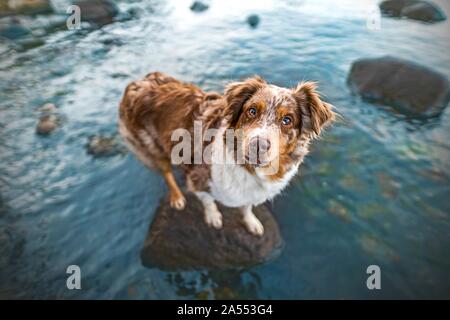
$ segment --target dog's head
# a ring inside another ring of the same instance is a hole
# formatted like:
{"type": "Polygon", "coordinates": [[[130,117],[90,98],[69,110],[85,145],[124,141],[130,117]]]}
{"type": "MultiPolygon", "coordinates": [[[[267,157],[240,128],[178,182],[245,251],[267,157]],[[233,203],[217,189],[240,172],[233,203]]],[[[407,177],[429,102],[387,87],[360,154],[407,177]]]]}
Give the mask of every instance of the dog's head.
{"type": "Polygon", "coordinates": [[[282,177],[289,165],[295,163],[307,153],[308,144],[310,140],[319,136],[323,128],[334,120],[335,115],[331,105],[321,100],[320,96],[316,90],[316,84],[312,82],[301,82],[295,88],[289,89],[268,84],[261,77],[252,77],[244,81],[231,83],[226,87],[225,96],[227,103],[226,112],[229,122],[229,126],[237,132],[240,137],[237,147],[244,156],[246,166],[250,168],[265,167],[272,165],[276,162],[279,169],[274,176],[282,177]]]}

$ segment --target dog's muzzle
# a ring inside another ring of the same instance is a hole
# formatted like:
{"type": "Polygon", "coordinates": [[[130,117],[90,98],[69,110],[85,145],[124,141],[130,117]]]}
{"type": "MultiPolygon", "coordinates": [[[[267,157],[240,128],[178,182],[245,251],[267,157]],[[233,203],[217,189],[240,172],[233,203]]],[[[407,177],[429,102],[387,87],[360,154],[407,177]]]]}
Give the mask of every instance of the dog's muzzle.
{"type": "Polygon", "coordinates": [[[249,164],[258,166],[266,164],[270,162],[270,153],[271,143],[269,139],[257,136],[250,139],[246,156],[246,159],[249,164]]]}

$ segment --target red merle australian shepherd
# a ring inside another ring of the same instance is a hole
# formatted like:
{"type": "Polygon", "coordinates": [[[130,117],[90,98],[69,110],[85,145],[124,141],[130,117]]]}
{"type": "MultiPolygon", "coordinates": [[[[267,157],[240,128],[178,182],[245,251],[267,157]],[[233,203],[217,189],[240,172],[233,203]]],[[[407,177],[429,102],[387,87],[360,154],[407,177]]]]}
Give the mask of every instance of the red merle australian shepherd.
{"type": "Polygon", "coordinates": [[[252,208],[279,194],[296,173],[306,154],[311,140],[319,136],[323,128],[334,120],[335,114],[331,105],[321,100],[314,82],[303,82],[290,89],[269,84],[257,76],[228,84],[223,95],[205,92],[191,84],[184,83],[163,73],[156,72],[148,75],[143,79],[129,84],[120,105],[120,132],[129,148],[144,165],[161,173],[169,187],[171,207],[182,210],[186,201],[173,175],[172,166],[176,164],[184,173],[187,189],[198,197],[204,206],[204,219],[207,224],[218,229],[222,227],[222,216],[216,205],[216,200],[226,206],[240,208],[245,226],[253,234],[260,236],[264,233],[263,225],[252,212],[252,208]],[[180,138],[187,134],[187,142],[180,148],[180,138]]]}

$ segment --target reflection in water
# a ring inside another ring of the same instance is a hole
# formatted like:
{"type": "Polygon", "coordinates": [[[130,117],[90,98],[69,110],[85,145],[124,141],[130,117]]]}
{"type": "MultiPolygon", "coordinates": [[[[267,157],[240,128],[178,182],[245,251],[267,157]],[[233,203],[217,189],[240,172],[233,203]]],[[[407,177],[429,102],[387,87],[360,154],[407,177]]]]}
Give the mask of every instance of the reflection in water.
{"type": "MultiPolygon", "coordinates": [[[[133,299],[190,298],[431,298],[450,296],[450,209],[448,200],[450,163],[450,114],[447,108],[439,117],[422,121],[406,118],[389,107],[369,104],[350,94],[346,80],[351,63],[358,58],[391,55],[419,62],[450,77],[450,56],[449,21],[432,25],[383,17],[379,31],[367,29],[367,13],[378,1],[251,1],[211,1],[208,11],[197,13],[189,11],[190,1],[155,2],[118,0],[121,11],[135,14],[97,30],[68,31],[57,29],[40,36],[43,42],[30,49],[17,47],[14,41],[0,41],[0,297],[39,298],[129,298],[133,299]],[[140,262],[139,253],[154,211],[166,190],[159,176],[145,169],[130,154],[94,159],[84,149],[91,135],[113,136],[117,133],[117,107],[124,89],[129,82],[157,69],[206,89],[221,91],[230,80],[258,74],[273,83],[289,87],[304,79],[317,80],[327,100],[336,105],[344,119],[315,144],[297,179],[272,205],[285,242],[284,252],[273,262],[244,271],[167,273],[156,269],[145,269],[140,262]],[[35,136],[35,126],[40,114],[37,109],[45,103],[54,103],[64,124],[48,137],[35,136]],[[372,264],[381,266],[383,289],[378,293],[366,289],[366,267],[372,264]],[[68,291],[65,286],[67,265],[78,264],[82,272],[82,291],[68,291]],[[246,17],[258,13],[261,22],[254,30],[247,25],[246,17]]],[[[448,1],[436,1],[449,15],[448,1]]]]}
{"type": "Polygon", "coordinates": [[[245,299],[249,297],[257,299],[259,295],[261,281],[259,277],[256,273],[249,271],[248,272],[242,271],[224,270],[226,271],[206,271],[199,274],[185,273],[169,273],[166,277],[168,284],[175,287],[177,295],[181,298],[188,299],[245,299]]]}

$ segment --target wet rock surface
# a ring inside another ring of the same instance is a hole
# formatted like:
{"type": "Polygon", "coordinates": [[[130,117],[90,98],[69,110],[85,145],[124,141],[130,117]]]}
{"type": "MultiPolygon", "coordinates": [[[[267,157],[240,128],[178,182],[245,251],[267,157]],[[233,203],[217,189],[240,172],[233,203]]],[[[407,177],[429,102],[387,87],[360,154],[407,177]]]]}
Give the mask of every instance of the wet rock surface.
{"type": "Polygon", "coordinates": [[[199,1],[195,1],[190,7],[191,11],[196,12],[201,12],[206,11],[209,7],[208,5],[204,3],[199,1]]]}
{"type": "Polygon", "coordinates": [[[59,126],[59,122],[57,117],[54,115],[51,114],[47,115],[41,116],[36,127],[36,133],[40,135],[47,135],[51,133],[59,126]]]}
{"type": "Polygon", "coordinates": [[[348,82],[353,91],[357,93],[367,100],[381,103],[393,106],[401,112],[409,115],[423,117],[439,115],[447,105],[450,99],[450,87],[448,79],[443,75],[435,71],[411,61],[401,59],[389,56],[384,57],[371,59],[360,59],[353,63],[348,78],[348,82]]]}
{"type": "Polygon", "coordinates": [[[3,37],[10,40],[19,39],[27,36],[31,33],[29,29],[23,26],[18,23],[12,23],[8,25],[1,25],[0,23],[0,37],[3,37]]]}
{"type": "Polygon", "coordinates": [[[90,137],[86,147],[88,154],[89,154],[95,157],[107,157],[116,155],[122,153],[126,152],[124,148],[120,143],[117,136],[110,136],[96,135],[90,137]]]}
{"type": "Polygon", "coordinates": [[[79,0],[74,2],[74,4],[80,7],[81,13],[81,22],[87,21],[96,25],[101,26],[111,23],[118,14],[119,12],[118,8],[114,2],[107,0],[79,0]]]}
{"type": "Polygon", "coordinates": [[[166,270],[215,269],[224,269],[243,268],[262,263],[277,256],[281,250],[283,242],[277,223],[267,206],[263,205],[254,208],[254,212],[264,226],[265,232],[261,238],[249,233],[241,221],[241,216],[237,209],[227,208],[219,205],[219,209],[223,215],[223,229],[217,230],[208,226],[203,219],[203,206],[192,193],[184,192],[187,202],[186,208],[181,211],[171,208],[167,198],[163,199],[156,211],[141,253],[141,259],[144,266],[149,267],[155,267],[166,270]]]}
{"type": "Polygon", "coordinates": [[[253,14],[249,16],[248,16],[246,20],[250,27],[255,28],[259,25],[260,21],[259,15],[253,14]]]}
{"type": "Polygon", "coordinates": [[[17,50],[21,50],[33,48],[44,44],[45,37],[52,32],[66,28],[66,17],[59,15],[44,15],[33,17],[25,15],[15,15],[0,18],[0,39],[9,42],[9,46],[17,50]]]}
{"type": "Polygon", "coordinates": [[[387,16],[417,20],[429,23],[442,21],[446,19],[445,15],[440,8],[435,5],[431,3],[426,1],[410,0],[390,0],[384,1],[380,4],[380,9],[383,14],[387,16]]]}

